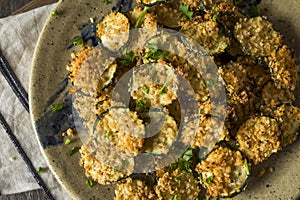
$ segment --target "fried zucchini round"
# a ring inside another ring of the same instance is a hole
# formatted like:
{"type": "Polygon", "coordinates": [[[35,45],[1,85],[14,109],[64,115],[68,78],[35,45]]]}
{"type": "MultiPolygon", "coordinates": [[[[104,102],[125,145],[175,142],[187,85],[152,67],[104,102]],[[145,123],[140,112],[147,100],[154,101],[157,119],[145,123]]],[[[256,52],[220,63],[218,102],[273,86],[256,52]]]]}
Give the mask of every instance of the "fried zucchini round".
{"type": "Polygon", "coordinates": [[[278,124],[275,119],[268,117],[263,116],[261,117],[255,117],[248,120],[243,124],[240,127],[236,135],[236,139],[238,143],[238,147],[248,158],[252,160],[254,164],[258,164],[267,159],[274,153],[281,149],[280,137],[281,133],[278,124]]]}
{"type": "Polygon", "coordinates": [[[234,34],[236,38],[239,42],[242,47],[242,50],[247,54],[258,57],[263,56],[269,56],[276,51],[281,44],[282,40],[281,34],[274,29],[272,23],[268,21],[262,17],[257,17],[255,18],[245,18],[241,19],[235,26],[234,34]]]}

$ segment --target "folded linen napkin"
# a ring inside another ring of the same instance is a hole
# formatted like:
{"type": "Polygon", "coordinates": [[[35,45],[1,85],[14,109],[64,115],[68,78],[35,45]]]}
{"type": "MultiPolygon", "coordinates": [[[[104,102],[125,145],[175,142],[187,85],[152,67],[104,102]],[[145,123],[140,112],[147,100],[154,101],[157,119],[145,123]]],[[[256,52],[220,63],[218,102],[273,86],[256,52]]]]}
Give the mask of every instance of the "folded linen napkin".
{"type": "MultiPolygon", "coordinates": [[[[70,199],[62,187],[61,187],[48,167],[40,149],[38,142],[31,123],[29,113],[14,92],[4,75],[0,73],[0,113],[3,118],[1,122],[0,131],[0,194],[12,194],[36,189],[40,188],[41,183],[37,184],[37,178],[33,176],[32,170],[41,168],[39,175],[45,184],[45,188],[49,190],[52,195],[55,199],[70,199]],[[5,129],[3,125],[3,120],[6,122],[22,148],[29,159],[24,163],[24,156],[20,155],[15,146],[8,133],[9,130],[5,129]],[[28,167],[28,163],[32,164],[31,172],[28,167]]],[[[16,77],[20,82],[24,89],[24,94],[28,93],[31,65],[34,49],[37,43],[38,38],[47,19],[55,5],[51,4],[16,16],[11,16],[6,18],[0,19],[0,52],[5,57],[16,77]]]]}

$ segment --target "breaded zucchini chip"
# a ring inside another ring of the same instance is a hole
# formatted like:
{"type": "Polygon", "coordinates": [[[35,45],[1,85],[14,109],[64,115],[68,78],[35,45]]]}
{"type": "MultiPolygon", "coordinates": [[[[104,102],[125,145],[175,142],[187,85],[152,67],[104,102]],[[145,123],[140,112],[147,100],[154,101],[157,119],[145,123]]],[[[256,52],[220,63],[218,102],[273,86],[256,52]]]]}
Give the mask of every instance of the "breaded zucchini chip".
{"type": "Polygon", "coordinates": [[[277,121],[281,130],[281,144],[283,147],[288,145],[295,141],[297,139],[299,126],[300,126],[300,108],[297,107],[292,105],[283,104],[275,110],[272,114],[272,115],[277,121]]]}
{"type": "Polygon", "coordinates": [[[254,164],[258,164],[263,161],[267,159],[274,153],[281,149],[280,137],[281,133],[278,124],[276,120],[269,117],[261,116],[263,117],[255,117],[248,120],[243,124],[240,127],[237,133],[236,138],[239,146],[238,147],[248,158],[252,160],[254,164]]]}
{"type": "Polygon", "coordinates": [[[171,172],[169,171],[165,172],[162,176],[158,178],[158,182],[156,187],[155,185],[155,191],[158,197],[158,199],[162,200],[166,199],[170,200],[175,199],[196,200],[198,199],[198,195],[200,191],[200,189],[197,182],[191,173],[189,173],[183,170],[177,169],[175,169],[175,170],[171,172]]]}
{"type": "Polygon", "coordinates": [[[75,79],[77,74],[79,71],[84,60],[86,60],[90,52],[91,52],[93,48],[91,47],[84,47],[81,51],[71,54],[72,58],[72,60],[69,65],[66,66],[67,71],[71,72],[70,73],[69,78],[70,82],[74,82],[75,79]]]}
{"type": "Polygon", "coordinates": [[[130,25],[128,18],[123,14],[119,12],[111,12],[103,18],[103,19],[97,26],[97,35],[100,39],[103,46],[112,51],[117,51],[127,43],[129,37],[129,33],[130,25]]]}
{"type": "MultiPolygon", "coordinates": [[[[178,128],[174,118],[168,115],[169,116],[165,116],[162,123],[163,123],[162,127],[161,127],[160,131],[153,136],[148,138],[146,138],[145,145],[145,152],[147,152],[157,154],[166,154],[168,153],[170,148],[175,141],[178,133],[178,128]]],[[[152,117],[156,116],[153,111],[152,113],[149,113],[150,116],[153,115],[152,117]]],[[[156,123],[157,126],[160,123],[156,123]]],[[[152,131],[154,130],[149,130],[152,131]]]]}
{"type": "Polygon", "coordinates": [[[127,178],[125,183],[118,183],[115,192],[115,200],[152,200],[156,199],[156,197],[154,193],[149,186],[147,186],[145,182],[140,180],[132,180],[131,178],[127,178]]]}
{"type": "Polygon", "coordinates": [[[230,43],[230,39],[224,35],[218,26],[218,22],[212,21],[203,21],[194,19],[187,22],[182,25],[182,29],[183,33],[191,37],[197,41],[207,52],[209,54],[215,54],[219,53],[224,52],[227,47],[228,47],[230,43]]]}
{"type": "Polygon", "coordinates": [[[80,164],[80,166],[84,167],[86,176],[91,178],[95,181],[101,184],[109,184],[129,175],[131,174],[129,173],[116,170],[114,168],[102,163],[96,159],[96,157],[92,154],[88,150],[86,145],[83,145],[79,151],[81,155],[80,164]]]}
{"type": "Polygon", "coordinates": [[[196,172],[198,172],[200,176],[199,178],[202,185],[206,188],[209,195],[215,197],[228,197],[233,196],[242,191],[246,185],[249,175],[249,167],[246,159],[242,155],[240,151],[232,150],[227,147],[219,147],[211,152],[206,159],[202,160],[195,168],[196,172]]]}
{"type": "Polygon", "coordinates": [[[274,29],[272,23],[271,23],[262,17],[258,17],[254,18],[245,18],[241,19],[235,26],[235,36],[238,41],[242,47],[242,50],[247,54],[258,57],[263,56],[269,56],[275,52],[281,44],[282,40],[281,34],[274,29]]]}
{"type": "Polygon", "coordinates": [[[112,108],[108,113],[104,114],[103,118],[98,121],[97,127],[94,131],[94,134],[105,134],[106,138],[112,143],[119,149],[129,153],[138,154],[141,150],[143,146],[144,142],[144,125],[142,124],[142,120],[138,119],[137,113],[132,112],[127,109],[116,108],[112,108]]]}
{"type": "Polygon", "coordinates": [[[272,75],[272,79],[274,80],[275,84],[278,88],[282,88],[291,90],[295,90],[298,78],[297,67],[296,62],[292,54],[292,51],[285,45],[284,45],[275,52],[271,54],[272,55],[265,59],[271,71],[272,75]]]}
{"type": "Polygon", "coordinates": [[[263,113],[267,115],[275,108],[281,105],[282,104],[290,104],[295,101],[295,97],[293,93],[289,90],[285,89],[278,89],[273,81],[270,81],[263,87],[261,95],[262,96],[263,104],[261,109],[263,113]]]}
{"type": "MultiPolygon", "coordinates": [[[[144,16],[143,15],[142,20],[139,27],[135,27],[137,28],[142,27],[140,28],[154,29],[154,31],[157,27],[157,17],[152,13],[146,12],[144,16]]],[[[135,26],[136,25],[138,20],[140,19],[143,12],[143,8],[140,6],[135,6],[133,10],[127,13],[128,18],[129,18],[131,23],[135,26]]]]}

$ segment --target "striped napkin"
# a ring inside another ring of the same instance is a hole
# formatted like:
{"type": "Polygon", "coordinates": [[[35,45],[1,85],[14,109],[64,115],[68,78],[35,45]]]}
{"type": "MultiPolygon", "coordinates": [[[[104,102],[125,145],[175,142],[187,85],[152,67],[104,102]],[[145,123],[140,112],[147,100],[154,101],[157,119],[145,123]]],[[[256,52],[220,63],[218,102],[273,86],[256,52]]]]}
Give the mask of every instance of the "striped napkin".
{"type": "Polygon", "coordinates": [[[0,19],[0,92],[0,188],[1,195],[18,193],[42,188],[49,199],[69,199],[68,195],[56,180],[48,167],[46,162],[42,154],[30,120],[28,104],[28,94],[31,65],[34,49],[42,29],[51,11],[56,6],[52,4],[15,16],[0,19]]]}

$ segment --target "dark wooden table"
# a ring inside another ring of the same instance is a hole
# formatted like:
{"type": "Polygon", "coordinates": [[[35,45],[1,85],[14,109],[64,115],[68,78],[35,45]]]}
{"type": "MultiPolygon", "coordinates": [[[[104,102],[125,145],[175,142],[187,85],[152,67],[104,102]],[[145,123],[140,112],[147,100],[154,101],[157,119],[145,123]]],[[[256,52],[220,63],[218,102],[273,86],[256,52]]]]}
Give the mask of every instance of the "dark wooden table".
{"type": "Polygon", "coordinates": [[[15,11],[19,9],[27,4],[33,0],[1,0],[0,3],[0,18],[2,18],[10,15],[15,11]]]}
{"type": "MultiPolygon", "coordinates": [[[[45,5],[59,1],[57,0],[0,0],[0,18],[6,17],[12,15],[13,15],[27,11],[43,5],[45,5]]],[[[46,198],[42,190],[40,188],[39,190],[35,190],[11,195],[1,195],[0,193],[0,200],[45,200],[46,198]]]]}

